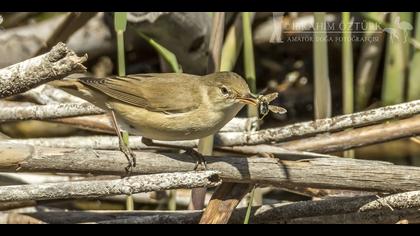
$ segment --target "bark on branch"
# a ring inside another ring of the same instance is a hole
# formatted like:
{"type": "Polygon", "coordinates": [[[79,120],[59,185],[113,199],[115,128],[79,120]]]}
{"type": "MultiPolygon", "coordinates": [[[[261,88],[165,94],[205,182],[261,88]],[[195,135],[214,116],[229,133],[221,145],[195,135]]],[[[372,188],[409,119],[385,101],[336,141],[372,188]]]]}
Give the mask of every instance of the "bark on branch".
{"type": "MultiPolygon", "coordinates": [[[[385,162],[336,158],[318,158],[295,161],[284,161],[273,158],[252,157],[248,158],[232,157],[207,157],[208,166],[210,170],[220,171],[220,175],[225,181],[238,182],[253,182],[265,184],[271,184],[286,188],[297,187],[309,187],[331,189],[342,189],[387,192],[399,192],[416,190],[420,188],[420,168],[416,167],[395,165],[385,162]]],[[[127,162],[124,154],[118,151],[113,151],[62,149],[56,149],[37,147],[26,145],[0,145],[0,154],[2,158],[0,162],[0,170],[9,171],[56,172],[91,173],[99,174],[124,175],[127,162]]],[[[148,174],[182,172],[188,172],[194,168],[195,162],[190,156],[183,154],[162,154],[147,152],[135,152],[137,157],[137,167],[133,168],[133,174],[148,174]]]]}
{"type": "MultiPolygon", "coordinates": [[[[370,196],[346,198],[338,198],[316,201],[306,201],[284,204],[264,205],[253,209],[251,217],[251,223],[396,223],[402,219],[406,219],[411,223],[419,222],[420,212],[419,191],[414,191],[385,196],[370,196]],[[377,205],[374,207],[367,207],[367,206],[377,205]]],[[[184,224],[196,224],[200,219],[203,211],[179,211],[175,212],[161,211],[133,211],[129,212],[125,211],[82,211],[65,211],[61,212],[42,212],[24,213],[23,215],[34,218],[47,223],[65,223],[69,224],[94,222],[101,223],[146,223],[163,224],[167,223],[184,224]]],[[[229,223],[233,223],[242,224],[246,209],[241,208],[234,211],[229,223]]],[[[7,218],[8,216],[6,212],[4,215],[0,214],[0,218],[7,218]]]]}
{"type": "MultiPolygon", "coordinates": [[[[4,106],[0,111],[0,121],[10,121],[36,119],[39,120],[49,120],[58,123],[63,123],[77,126],[81,128],[93,130],[106,133],[115,133],[111,118],[105,115],[101,116],[96,116],[96,115],[105,113],[105,111],[87,102],[55,103],[44,105],[31,105],[23,104],[19,107],[19,103],[6,101],[0,102],[0,106],[4,106]],[[68,117],[72,117],[72,119],[67,119],[68,117]],[[74,117],[76,116],[84,116],[82,117],[74,117]]],[[[240,132],[253,131],[257,129],[259,125],[259,121],[258,118],[239,118],[237,117],[228,122],[219,132],[240,132]]]]}
{"type": "MultiPolygon", "coordinates": [[[[260,222],[286,222],[292,219],[319,216],[338,215],[354,213],[364,213],[376,211],[379,211],[383,214],[388,214],[393,211],[398,210],[415,209],[420,208],[420,191],[414,191],[412,192],[406,192],[382,197],[373,195],[369,196],[346,198],[336,198],[318,201],[308,201],[286,204],[278,204],[262,206],[253,213],[256,217],[255,221],[260,222]]],[[[362,218],[363,214],[359,217],[362,218]]]]}
{"type": "MultiPolygon", "coordinates": [[[[281,159],[288,159],[295,160],[305,158],[311,158],[307,155],[299,155],[299,153],[293,153],[290,151],[303,151],[323,153],[342,151],[349,149],[413,136],[420,135],[420,116],[413,117],[388,123],[364,127],[351,130],[345,131],[287,142],[276,145],[269,145],[265,144],[245,146],[235,146],[231,147],[221,146],[215,147],[219,150],[250,155],[254,155],[262,153],[270,153],[281,159]]],[[[92,136],[88,137],[45,138],[33,139],[12,139],[0,142],[4,144],[6,143],[27,144],[46,147],[65,148],[87,148],[109,150],[118,150],[119,146],[117,138],[108,136],[92,136]]],[[[102,119],[102,116],[90,116],[60,119],[61,123],[71,124],[87,129],[104,131],[106,127],[109,133],[115,134],[108,119],[102,119]],[[91,122],[99,121],[92,125],[91,122]]],[[[150,147],[144,145],[141,141],[141,137],[135,136],[130,136],[130,147],[133,149],[146,149],[150,147]]],[[[194,147],[198,144],[195,140],[190,141],[168,142],[175,145],[194,147]]]]}
{"type": "Polygon", "coordinates": [[[305,136],[306,135],[312,135],[325,132],[330,132],[342,130],[348,128],[353,128],[380,122],[382,121],[410,116],[420,113],[420,100],[394,105],[346,115],[338,116],[331,118],[323,119],[295,124],[277,128],[268,129],[246,133],[240,133],[218,134],[216,137],[217,144],[221,146],[249,145],[282,141],[288,138],[305,136]]]}
{"type": "Polygon", "coordinates": [[[195,172],[175,173],[134,176],[116,180],[81,181],[71,182],[24,185],[10,186],[6,186],[0,187],[0,202],[35,200],[45,200],[79,198],[86,198],[106,196],[112,195],[129,194],[144,192],[158,191],[183,188],[188,189],[202,187],[214,187],[222,182],[215,171],[206,171],[204,172],[195,172]]]}
{"type": "MultiPolygon", "coordinates": [[[[251,223],[355,223],[396,223],[403,219],[407,219],[411,223],[419,222],[420,209],[419,190],[412,192],[407,192],[383,197],[375,196],[330,199],[319,201],[306,201],[287,204],[282,204],[266,205],[254,209],[251,216],[251,223]]],[[[123,219],[100,221],[99,223],[184,223],[194,223],[198,222],[199,217],[197,212],[184,213],[182,214],[145,216],[141,217],[126,217],[123,219]]],[[[230,223],[242,223],[245,212],[245,209],[238,209],[233,214],[230,223]]]]}
{"type": "Polygon", "coordinates": [[[420,116],[415,116],[410,118],[377,125],[351,130],[309,138],[282,143],[277,146],[291,150],[299,150],[311,152],[326,153],[346,150],[354,148],[387,141],[419,135],[420,133],[420,116]]]}
{"type": "MultiPolygon", "coordinates": [[[[313,121],[300,123],[282,127],[262,130],[258,131],[252,131],[257,127],[258,122],[246,119],[236,118],[227,124],[221,131],[224,131],[215,135],[215,140],[218,147],[225,146],[250,145],[268,142],[281,141],[285,139],[303,136],[312,135],[319,133],[336,131],[351,127],[356,127],[402,117],[412,116],[420,112],[420,100],[411,102],[395,105],[358,113],[313,121]],[[237,132],[250,130],[252,132],[237,132]]],[[[340,150],[364,145],[386,141],[418,134],[417,118],[413,117],[405,120],[382,125],[374,126],[370,128],[362,128],[351,131],[345,131],[339,134],[333,134],[329,137],[323,136],[312,139],[305,139],[299,143],[309,145],[313,145],[310,150],[316,150],[322,147],[321,143],[330,145],[334,145],[334,149],[340,150]],[[388,135],[377,136],[380,129],[386,129],[388,135]],[[362,135],[365,139],[354,139],[355,134],[357,136],[362,135]],[[344,139],[348,147],[342,146],[344,139]],[[399,129],[399,133],[394,131],[399,129]],[[347,142],[350,138],[351,142],[347,142]]],[[[97,114],[101,113],[99,109],[93,106],[83,105],[78,112],[76,104],[68,105],[58,104],[60,105],[26,107],[24,108],[5,110],[8,108],[0,110],[0,120],[41,119],[49,119],[72,116],[83,115],[97,114]],[[59,110],[63,106],[72,106],[72,109],[67,111],[59,110]],[[35,116],[33,110],[39,110],[39,113],[47,112],[42,115],[35,116]],[[86,110],[83,106],[90,107],[86,110]]],[[[254,154],[263,152],[275,153],[278,147],[268,146],[252,146],[248,147],[235,147],[230,149],[254,154]]],[[[86,128],[107,132],[111,131],[110,123],[105,121],[99,122],[97,126],[91,122],[87,124],[85,120],[76,122],[75,125],[90,126],[86,128]]],[[[293,145],[284,144],[284,148],[290,148],[294,150],[305,150],[292,142],[293,145]]],[[[194,147],[198,141],[180,142],[194,147]]],[[[73,121],[65,120],[63,122],[68,124],[73,121]]]]}
{"type": "Polygon", "coordinates": [[[264,144],[248,146],[218,147],[221,150],[253,155],[257,153],[270,153],[277,156],[284,154],[284,149],[291,150],[324,153],[336,152],[369,145],[385,142],[393,140],[415,136],[420,134],[420,116],[414,116],[414,117],[382,124],[374,125],[350,130],[329,134],[321,135],[314,137],[300,139],[293,141],[286,142],[275,145],[270,145],[264,144]]]}
{"type": "Polygon", "coordinates": [[[97,114],[102,114],[105,112],[103,110],[89,103],[63,103],[61,104],[39,105],[16,107],[6,107],[1,109],[0,114],[0,120],[3,121],[28,120],[31,119],[41,120],[58,118],[65,117],[79,116],[97,114]]]}
{"type": "Polygon", "coordinates": [[[0,98],[11,96],[20,93],[24,92],[41,84],[54,80],[63,78],[70,74],[80,72],[85,72],[86,68],[81,64],[87,60],[87,55],[79,57],[63,43],[59,43],[51,49],[51,51],[42,55],[2,69],[0,69],[0,98]]]}

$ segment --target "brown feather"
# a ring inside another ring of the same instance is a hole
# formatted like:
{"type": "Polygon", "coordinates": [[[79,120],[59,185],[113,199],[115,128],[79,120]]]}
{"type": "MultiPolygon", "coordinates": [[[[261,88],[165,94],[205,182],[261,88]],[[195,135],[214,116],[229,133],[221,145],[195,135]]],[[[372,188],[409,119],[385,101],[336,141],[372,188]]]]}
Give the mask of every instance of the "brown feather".
{"type": "Polygon", "coordinates": [[[201,94],[194,91],[199,89],[198,81],[200,77],[186,74],[182,74],[183,78],[178,74],[170,73],[165,74],[140,74],[121,77],[97,78],[79,78],[80,82],[90,87],[100,91],[110,97],[128,104],[143,108],[151,111],[172,113],[187,112],[198,108],[201,102],[201,94]],[[191,80],[191,77],[195,77],[198,82],[191,80]],[[191,89],[185,90],[187,83],[191,89]],[[178,80],[173,80],[176,74],[178,80]],[[169,94],[172,96],[167,96],[169,94]]]}

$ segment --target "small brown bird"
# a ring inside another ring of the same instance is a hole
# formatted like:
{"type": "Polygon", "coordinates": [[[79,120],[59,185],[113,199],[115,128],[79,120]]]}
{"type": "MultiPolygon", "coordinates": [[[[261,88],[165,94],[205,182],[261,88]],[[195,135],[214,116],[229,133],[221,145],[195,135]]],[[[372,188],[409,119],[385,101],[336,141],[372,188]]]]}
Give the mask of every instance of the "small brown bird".
{"type": "MultiPolygon", "coordinates": [[[[268,106],[267,102],[260,102],[260,98],[251,93],[245,80],[234,72],[219,72],[203,76],[199,76],[180,73],[139,74],[120,77],[98,78],[82,78],[57,81],[53,81],[51,85],[59,87],[71,94],[86,100],[103,109],[111,111],[115,114],[114,118],[120,127],[132,134],[140,135],[146,138],[165,141],[189,140],[202,138],[215,133],[233,118],[245,104],[259,105],[261,103],[266,111],[268,106]]],[[[120,147],[124,153],[133,153],[126,147],[120,147]]],[[[285,113],[285,109],[276,107],[278,112],[285,113]]]]}

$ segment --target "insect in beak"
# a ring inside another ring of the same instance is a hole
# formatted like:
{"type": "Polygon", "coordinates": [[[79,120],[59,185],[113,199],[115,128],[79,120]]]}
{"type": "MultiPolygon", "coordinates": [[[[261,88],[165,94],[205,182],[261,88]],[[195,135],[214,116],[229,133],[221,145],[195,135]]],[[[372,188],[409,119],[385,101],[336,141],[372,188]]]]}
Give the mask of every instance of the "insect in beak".
{"type": "Polygon", "coordinates": [[[258,104],[258,97],[256,95],[252,94],[248,94],[245,96],[235,98],[241,103],[244,103],[245,104],[257,106],[258,104]]]}
{"type": "Polygon", "coordinates": [[[250,93],[248,95],[236,98],[238,101],[245,104],[257,106],[259,113],[259,119],[263,119],[269,112],[270,111],[274,113],[283,114],[287,112],[287,110],[283,108],[278,106],[270,105],[270,103],[278,97],[278,93],[273,93],[266,95],[257,95],[250,93]]]}
{"type": "Polygon", "coordinates": [[[259,118],[260,120],[264,118],[269,112],[270,111],[274,113],[283,114],[287,112],[287,110],[283,108],[278,106],[270,105],[269,104],[278,97],[278,93],[270,93],[272,94],[264,95],[260,95],[257,99],[258,102],[257,103],[259,114],[259,118]]]}

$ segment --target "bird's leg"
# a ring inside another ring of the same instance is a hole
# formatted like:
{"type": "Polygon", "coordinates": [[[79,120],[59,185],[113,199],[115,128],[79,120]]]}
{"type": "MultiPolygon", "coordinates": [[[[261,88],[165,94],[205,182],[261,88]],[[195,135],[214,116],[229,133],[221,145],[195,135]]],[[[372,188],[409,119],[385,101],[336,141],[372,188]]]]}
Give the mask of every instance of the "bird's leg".
{"type": "Polygon", "coordinates": [[[184,150],[186,151],[186,153],[193,158],[196,162],[195,167],[194,165],[194,170],[199,170],[199,167],[201,167],[200,170],[208,170],[207,163],[203,155],[199,152],[192,148],[188,148],[184,150]]]}
{"type": "Polygon", "coordinates": [[[149,146],[162,147],[177,149],[180,149],[185,151],[185,153],[192,157],[196,163],[194,170],[198,170],[199,168],[197,167],[202,166],[204,170],[207,170],[207,163],[203,155],[191,147],[168,144],[158,143],[153,142],[153,140],[148,138],[142,137],[142,141],[145,145],[149,146]]]}
{"type": "Polygon", "coordinates": [[[129,148],[128,144],[128,134],[125,138],[125,134],[120,129],[118,125],[116,117],[114,111],[111,111],[112,120],[113,122],[114,128],[118,136],[119,142],[119,146],[120,150],[124,153],[128,161],[128,165],[125,168],[127,176],[131,174],[133,166],[134,167],[136,167],[136,157],[133,151],[129,148]],[[127,141],[127,142],[123,139],[126,138],[127,141]]]}

